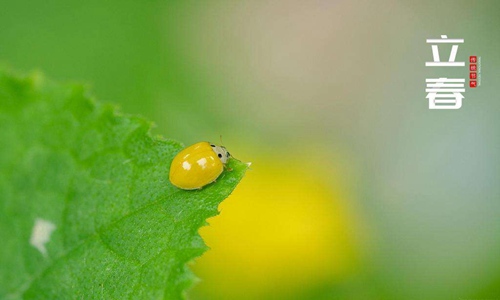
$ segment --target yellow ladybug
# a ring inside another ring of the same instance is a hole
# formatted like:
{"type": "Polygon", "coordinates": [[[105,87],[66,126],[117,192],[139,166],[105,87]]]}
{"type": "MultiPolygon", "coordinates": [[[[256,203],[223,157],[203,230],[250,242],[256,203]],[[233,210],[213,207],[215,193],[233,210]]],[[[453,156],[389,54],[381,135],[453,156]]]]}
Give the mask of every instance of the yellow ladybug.
{"type": "Polygon", "coordinates": [[[199,142],[184,149],[175,156],[172,162],[170,169],[169,178],[172,184],[177,187],[186,190],[200,189],[204,186],[214,182],[222,173],[227,162],[230,157],[230,153],[223,146],[219,146],[206,142],[199,142]]]}

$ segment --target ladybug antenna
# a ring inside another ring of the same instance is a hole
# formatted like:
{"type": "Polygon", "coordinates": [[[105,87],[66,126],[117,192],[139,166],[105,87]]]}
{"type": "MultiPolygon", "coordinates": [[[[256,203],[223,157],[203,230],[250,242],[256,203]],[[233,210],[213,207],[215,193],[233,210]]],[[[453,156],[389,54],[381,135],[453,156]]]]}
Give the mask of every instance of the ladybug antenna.
{"type": "Polygon", "coordinates": [[[220,138],[221,146],[223,146],[222,135],[220,135],[220,138]]]}

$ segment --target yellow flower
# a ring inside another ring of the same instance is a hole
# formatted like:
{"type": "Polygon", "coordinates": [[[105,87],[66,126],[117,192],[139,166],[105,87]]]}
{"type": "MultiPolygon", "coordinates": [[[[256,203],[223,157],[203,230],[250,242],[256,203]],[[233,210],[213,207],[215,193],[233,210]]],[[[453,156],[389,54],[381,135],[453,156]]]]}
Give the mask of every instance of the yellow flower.
{"type": "Polygon", "coordinates": [[[280,297],[297,294],[322,285],[333,283],[351,274],[355,268],[357,257],[352,225],[355,221],[346,204],[349,200],[341,186],[328,184],[325,182],[338,182],[339,174],[332,170],[327,173],[298,157],[273,157],[267,156],[253,161],[252,168],[231,196],[220,205],[221,215],[209,220],[210,226],[201,228],[200,233],[211,249],[195,262],[193,268],[196,274],[202,279],[191,293],[194,297],[224,299],[248,299],[280,297]]]}

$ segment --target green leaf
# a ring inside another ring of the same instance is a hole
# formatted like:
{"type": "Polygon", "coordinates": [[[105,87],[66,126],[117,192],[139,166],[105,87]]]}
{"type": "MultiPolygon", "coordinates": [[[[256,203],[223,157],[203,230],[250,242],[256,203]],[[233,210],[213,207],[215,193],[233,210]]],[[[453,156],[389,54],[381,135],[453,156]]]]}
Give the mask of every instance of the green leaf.
{"type": "Polygon", "coordinates": [[[196,191],[183,191],[172,186],[168,179],[171,160],[183,147],[179,142],[149,135],[151,124],[141,118],[119,114],[114,107],[93,101],[81,85],[54,83],[37,74],[26,77],[15,76],[0,70],[0,236],[2,244],[0,248],[0,298],[83,299],[159,299],[180,299],[195,278],[185,265],[207,249],[197,231],[206,224],[206,218],[216,215],[218,204],[229,195],[244,175],[247,165],[235,160],[230,161],[231,171],[225,171],[215,183],[196,191]]]}

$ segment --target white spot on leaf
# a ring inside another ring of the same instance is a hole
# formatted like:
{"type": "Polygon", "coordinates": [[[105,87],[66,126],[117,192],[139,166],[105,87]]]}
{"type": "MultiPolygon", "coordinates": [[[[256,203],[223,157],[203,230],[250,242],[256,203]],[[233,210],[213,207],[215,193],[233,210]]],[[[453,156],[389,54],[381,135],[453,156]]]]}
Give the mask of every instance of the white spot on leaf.
{"type": "Polygon", "coordinates": [[[56,229],[56,225],[49,221],[37,218],[33,227],[31,236],[30,240],[30,244],[39,250],[45,258],[47,255],[47,251],[44,245],[50,241],[50,236],[55,229],[56,229]]]}
{"type": "Polygon", "coordinates": [[[189,162],[185,161],[184,161],[182,165],[183,167],[183,169],[188,170],[190,170],[191,166],[191,164],[189,162]]]}

